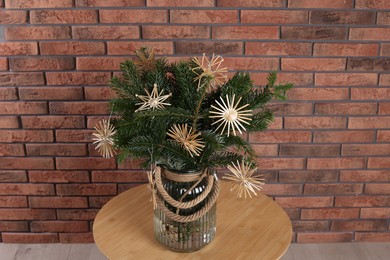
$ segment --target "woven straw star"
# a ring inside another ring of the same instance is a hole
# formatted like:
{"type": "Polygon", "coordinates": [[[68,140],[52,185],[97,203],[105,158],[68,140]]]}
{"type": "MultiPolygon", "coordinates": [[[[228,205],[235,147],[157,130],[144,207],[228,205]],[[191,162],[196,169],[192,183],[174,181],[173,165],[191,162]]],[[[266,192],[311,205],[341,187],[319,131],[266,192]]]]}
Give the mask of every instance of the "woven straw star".
{"type": "Polygon", "coordinates": [[[174,141],[178,142],[183,148],[187,150],[191,157],[195,156],[199,156],[201,151],[202,151],[205,146],[203,141],[201,141],[200,137],[201,133],[195,133],[191,126],[188,131],[188,127],[187,123],[182,125],[173,125],[168,131],[167,135],[174,139],[174,141]]]}
{"type": "Polygon", "coordinates": [[[213,53],[211,60],[208,59],[204,53],[200,62],[197,57],[191,60],[198,66],[191,70],[198,76],[193,80],[195,81],[199,80],[198,86],[198,90],[201,83],[201,79],[204,77],[211,79],[209,82],[211,89],[215,89],[216,87],[221,85],[225,83],[227,78],[226,73],[228,68],[220,68],[222,63],[225,60],[220,56],[215,56],[213,53]],[[200,73],[198,72],[200,69],[200,73]]]}
{"type": "Polygon", "coordinates": [[[95,127],[96,133],[91,134],[96,138],[93,138],[94,142],[92,143],[98,145],[94,148],[99,150],[98,151],[104,158],[108,158],[113,157],[116,153],[113,147],[114,142],[113,137],[113,136],[116,132],[113,125],[112,126],[109,120],[101,120],[95,127]]]}
{"type": "Polygon", "coordinates": [[[234,191],[240,199],[244,193],[244,198],[247,198],[247,194],[251,199],[252,197],[251,193],[256,196],[257,196],[256,190],[261,191],[264,184],[264,179],[260,176],[253,176],[257,169],[258,168],[252,168],[250,164],[243,161],[242,160],[241,165],[237,160],[237,166],[234,162],[233,164],[226,167],[231,171],[231,174],[227,174],[222,178],[228,180],[232,184],[231,191],[234,191]]]}
{"type": "Polygon", "coordinates": [[[252,116],[252,110],[242,110],[250,104],[244,105],[238,108],[237,108],[241,100],[241,96],[235,104],[235,96],[234,94],[231,100],[226,94],[226,103],[220,96],[221,103],[216,100],[218,107],[211,105],[214,110],[209,112],[216,115],[210,116],[210,118],[220,118],[211,125],[219,124],[216,130],[222,127],[221,133],[222,135],[225,131],[227,125],[227,136],[229,136],[232,129],[234,135],[236,135],[236,129],[241,133],[243,132],[240,130],[246,130],[243,124],[249,125],[249,121],[253,119],[249,118],[252,116]]]}
{"type": "Polygon", "coordinates": [[[142,102],[135,104],[138,105],[142,105],[134,112],[151,109],[153,110],[156,109],[163,109],[165,105],[166,106],[167,106],[171,105],[168,103],[164,103],[165,100],[169,98],[172,94],[171,93],[167,95],[162,95],[164,90],[161,90],[160,94],[158,91],[157,84],[154,84],[151,94],[146,88],[145,91],[147,95],[137,95],[135,96],[144,102],[142,102]]]}
{"type": "Polygon", "coordinates": [[[154,49],[150,49],[142,48],[141,50],[137,50],[136,53],[138,60],[134,60],[134,64],[141,70],[147,71],[150,70],[154,70],[156,66],[155,53],[154,49]]]}

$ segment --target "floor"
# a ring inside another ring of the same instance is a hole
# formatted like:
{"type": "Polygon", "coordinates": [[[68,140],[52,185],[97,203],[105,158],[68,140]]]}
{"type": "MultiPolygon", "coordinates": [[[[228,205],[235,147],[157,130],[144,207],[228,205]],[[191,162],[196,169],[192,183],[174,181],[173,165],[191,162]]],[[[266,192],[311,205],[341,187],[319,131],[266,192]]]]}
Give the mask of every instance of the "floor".
{"type": "MultiPolygon", "coordinates": [[[[286,253],[282,258],[282,260],[358,260],[386,260],[390,259],[390,243],[337,243],[335,244],[292,244],[286,253]]],[[[102,255],[94,244],[0,244],[0,259],[3,260],[104,260],[108,259],[102,255]]]]}

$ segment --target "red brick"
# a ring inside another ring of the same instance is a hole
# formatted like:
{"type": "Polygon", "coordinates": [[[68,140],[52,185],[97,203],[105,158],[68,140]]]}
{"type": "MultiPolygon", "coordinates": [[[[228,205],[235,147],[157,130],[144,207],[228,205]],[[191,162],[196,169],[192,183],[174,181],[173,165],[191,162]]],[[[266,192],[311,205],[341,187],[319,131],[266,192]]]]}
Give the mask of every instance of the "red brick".
{"type": "Polygon", "coordinates": [[[359,209],[357,208],[325,208],[321,209],[302,209],[301,214],[301,216],[302,220],[307,219],[313,219],[317,220],[326,219],[347,219],[358,218],[359,216],[359,209]]]}
{"type": "Polygon", "coordinates": [[[225,24],[232,23],[237,23],[238,19],[238,12],[235,10],[170,10],[170,23],[193,23],[197,24],[206,23],[206,24],[221,23],[225,24]]]}
{"type": "Polygon", "coordinates": [[[34,10],[30,12],[30,24],[68,24],[75,23],[79,24],[88,23],[97,23],[98,19],[97,11],[93,10],[34,10]]]}
{"type": "Polygon", "coordinates": [[[279,181],[282,182],[292,183],[313,182],[336,182],[338,179],[338,172],[335,170],[315,170],[305,171],[307,170],[301,171],[290,171],[286,170],[288,171],[280,171],[279,174],[279,181]]]}
{"type": "Polygon", "coordinates": [[[175,46],[176,54],[186,54],[184,55],[192,54],[201,55],[203,52],[208,54],[213,53],[224,54],[229,55],[227,54],[242,55],[243,53],[243,43],[237,42],[175,42],[175,46]]]}
{"type": "Polygon", "coordinates": [[[142,184],[139,183],[128,183],[124,184],[118,184],[118,194],[119,194],[133,188],[138,186],[142,184]]]}
{"type": "Polygon", "coordinates": [[[4,208],[8,208],[13,207],[11,208],[18,207],[27,207],[27,198],[24,196],[0,196],[0,207],[4,208]]]}
{"type": "Polygon", "coordinates": [[[111,99],[117,97],[116,92],[111,88],[107,86],[103,86],[105,87],[86,87],[84,88],[85,96],[85,100],[102,100],[106,101],[111,99]]]}
{"type": "Polygon", "coordinates": [[[99,55],[105,53],[105,48],[104,43],[100,42],[40,42],[40,48],[41,54],[48,55],[99,55]]]}
{"type": "Polygon", "coordinates": [[[318,132],[314,132],[314,142],[319,143],[351,143],[358,142],[356,143],[368,142],[372,142],[374,139],[374,132],[372,131],[316,131],[318,132]]]}
{"type": "Polygon", "coordinates": [[[28,157],[29,156],[87,156],[87,152],[86,145],[84,144],[26,144],[26,149],[28,157]]]}
{"type": "Polygon", "coordinates": [[[374,101],[381,100],[386,100],[390,99],[390,89],[388,88],[351,88],[351,99],[354,100],[376,100],[374,101]]]}
{"type": "Polygon", "coordinates": [[[35,42],[1,42],[0,45],[0,55],[5,55],[9,56],[14,55],[36,55],[38,54],[38,50],[37,43],[35,42]]]}
{"type": "Polygon", "coordinates": [[[381,44],[381,48],[380,55],[383,56],[390,56],[390,44],[384,43],[381,44]]]}
{"type": "Polygon", "coordinates": [[[78,157],[70,158],[61,158],[61,157],[56,159],[56,163],[57,169],[63,170],[84,169],[114,169],[116,166],[115,159],[97,158],[76,158],[78,157]]]}
{"type": "Polygon", "coordinates": [[[263,192],[269,196],[279,196],[294,195],[298,195],[302,194],[302,185],[300,184],[265,184],[264,187],[263,192]]]}
{"type": "Polygon", "coordinates": [[[0,147],[0,156],[24,156],[25,154],[23,144],[2,144],[0,147]]]}
{"type": "MultiPolygon", "coordinates": [[[[0,184],[0,194],[3,195],[53,195],[54,193],[54,186],[51,184],[24,184],[19,183],[17,184],[0,184]]],[[[27,158],[22,158],[25,159],[27,158]]]]}
{"type": "Polygon", "coordinates": [[[5,0],[5,4],[6,8],[58,8],[73,7],[73,0],[64,0],[60,1],[54,0],[33,0],[35,1],[27,0],[5,0]]]}
{"type": "Polygon", "coordinates": [[[146,182],[148,181],[146,173],[146,171],[93,171],[92,174],[92,182],[146,182]]]}
{"type": "Polygon", "coordinates": [[[245,42],[245,54],[250,55],[273,55],[284,56],[305,55],[311,55],[311,51],[312,45],[311,43],[306,43],[284,42],[245,42]]]}
{"type": "Polygon", "coordinates": [[[390,144],[343,144],[342,147],[342,155],[345,156],[355,156],[374,155],[390,155],[390,144]]]}
{"type": "Polygon", "coordinates": [[[268,145],[252,144],[254,145],[251,145],[253,150],[254,150],[256,155],[259,156],[277,156],[278,154],[278,148],[276,144],[268,145]]]}
{"type": "Polygon", "coordinates": [[[25,157],[19,158],[21,157],[3,157],[1,158],[0,159],[0,168],[3,169],[53,169],[54,166],[52,158],[36,158],[28,157],[30,158],[25,157]]]}
{"type": "Polygon", "coordinates": [[[160,7],[170,6],[177,7],[213,7],[214,5],[214,0],[182,0],[178,2],[179,1],[173,0],[167,0],[163,1],[159,0],[148,0],[146,1],[148,8],[149,6],[160,7]]]}
{"type": "Polygon", "coordinates": [[[277,26],[222,26],[224,27],[218,26],[213,27],[212,36],[213,39],[241,39],[239,40],[246,39],[279,39],[279,30],[277,26]]]}
{"type": "Polygon", "coordinates": [[[15,128],[19,128],[19,120],[17,116],[4,116],[0,117],[0,128],[6,129],[15,128]]]}
{"type": "Polygon", "coordinates": [[[107,202],[113,198],[112,196],[97,197],[95,196],[93,197],[89,197],[89,204],[90,208],[99,208],[99,209],[103,207],[107,202]]]}
{"type": "Polygon", "coordinates": [[[348,100],[349,98],[349,93],[347,88],[294,88],[288,91],[288,99],[291,100],[348,100]]]}
{"type": "Polygon", "coordinates": [[[210,37],[210,27],[206,26],[172,26],[168,27],[158,26],[142,26],[142,34],[144,39],[177,39],[175,38],[183,39],[181,38],[190,39],[203,38],[205,39],[210,37]]]}
{"type": "Polygon", "coordinates": [[[268,130],[268,131],[252,133],[249,136],[249,141],[252,143],[306,143],[310,142],[311,138],[311,134],[310,131],[272,131],[268,130]]]}
{"type": "MultiPolygon", "coordinates": [[[[313,73],[302,73],[280,72],[278,75],[277,83],[282,83],[287,81],[292,83],[296,86],[295,87],[299,86],[312,85],[313,83],[313,73]]],[[[266,79],[268,75],[268,73],[255,73],[255,72],[251,74],[251,77],[254,83],[258,85],[263,85],[267,84],[267,80],[266,79]]],[[[291,90],[287,93],[291,93],[291,91],[295,89],[295,88],[291,90]]]]}
{"type": "Polygon", "coordinates": [[[323,73],[321,74],[315,74],[315,80],[316,86],[364,86],[371,85],[373,86],[377,84],[378,76],[377,74],[371,73],[329,73],[325,74],[323,73]]]}
{"type": "Polygon", "coordinates": [[[388,219],[388,217],[390,214],[390,208],[376,208],[373,207],[369,208],[362,208],[361,211],[361,218],[364,219],[388,219]]]}
{"type": "Polygon", "coordinates": [[[312,105],[311,103],[299,102],[301,103],[292,103],[286,102],[280,103],[282,102],[277,102],[275,103],[271,103],[267,105],[267,108],[271,110],[274,114],[275,115],[311,115],[313,110],[312,105]]]}
{"type": "Polygon", "coordinates": [[[347,170],[343,171],[340,171],[340,181],[351,182],[390,182],[390,172],[385,170],[384,171],[376,170],[359,170],[361,171],[353,170],[347,170]]]}
{"type": "Polygon", "coordinates": [[[57,243],[59,242],[58,235],[55,233],[2,233],[2,241],[5,243],[57,243]]]}
{"type": "Polygon", "coordinates": [[[29,230],[27,221],[0,221],[0,231],[5,232],[28,232],[29,230]]]}
{"type": "Polygon", "coordinates": [[[46,128],[83,128],[84,126],[84,117],[82,116],[22,116],[22,124],[24,128],[34,128],[36,129],[45,127],[46,128]]]}
{"type": "Polygon", "coordinates": [[[241,10],[241,23],[255,23],[278,24],[287,24],[308,23],[308,11],[295,11],[287,10],[289,11],[277,10],[241,10]]]}
{"type": "Polygon", "coordinates": [[[355,241],[358,242],[390,242],[390,233],[388,232],[356,232],[355,235],[355,241]]]}
{"type": "Polygon", "coordinates": [[[332,207],[333,205],[333,197],[329,196],[325,197],[308,197],[304,196],[306,197],[276,197],[275,200],[281,207],[286,208],[313,208],[332,207]]]}
{"type": "Polygon", "coordinates": [[[146,41],[140,42],[131,42],[127,41],[125,42],[109,41],[111,42],[107,42],[108,54],[134,54],[134,52],[142,47],[153,48],[156,54],[173,54],[173,46],[172,42],[144,42],[146,41]]]}
{"type": "Polygon", "coordinates": [[[281,31],[281,39],[292,40],[345,40],[347,35],[345,28],[341,27],[304,27],[292,26],[290,27],[282,26],[281,31]]]}
{"type": "Polygon", "coordinates": [[[95,126],[103,119],[109,120],[107,119],[109,119],[109,115],[104,115],[106,116],[88,116],[87,121],[87,128],[95,128],[95,126]]]}
{"type": "Polygon", "coordinates": [[[46,114],[47,112],[47,107],[46,102],[0,102],[0,109],[2,112],[2,114],[46,114]]]}
{"type": "Polygon", "coordinates": [[[377,110],[377,104],[375,103],[316,103],[315,106],[315,114],[318,115],[357,115],[372,114],[376,114],[377,110]]]}
{"type": "Polygon", "coordinates": [[[335,156],[339,155],[340,149],[339,145],[305,145],[297,144],[293,145],[287,144],[281,144],[280,147],[280,155],[285,156],[297,156],[312,157],[331,156],[335,156]]]}
{"type": "Polygon", "coordinates": [[[314,43],[314,51],[313,55],[318,56],[376,56],[378,52],[379,45],[374,43],[370,44],[350,43],[314,43]]]}
{"type": "Polygon", "coordinates": [[[356,71],[386,71],[390,70],[390,59],[388,58],[382,58],[378,59],[370,58],[348,58],[348,63],[347,70],[356,71]]]}
{"type": "Polygon", "coordinates": [[[117,23],[115,24],[122,23],[168,23],[168,12],[165,10],[100,10],[99,13],[100,19],[100,23],[117,23]]]}
{"type": "Polygon", "coordinates": [[[259,169],[263,170],[276,169],[303,169],[304,167],[304,159],[302,158],[259,158],[256,160],[259,166],[259,169]]]}
{"type": "Polygon", "coordinates": [[[346,127],[346,118],[342,117],[285,117],[284,120],[284,128],[287,129],[314,129],[319,128],[323,129],[344,128],[346,127]]]}
{"type": "Polygon", "coordinates": [[[377,140],[379,142],[390,142],[390,130],[380,130],[378,131],[377,140]]]}
{"type": "Polygon", "coordinates": [[[285,58],[281,58],[281,66],[282,70],[290,71],[312,71],[310,70],[319,71],[332,71],[345,70],[346,60],[347,59],[339,58],[285,58]]]}
{"type": "Polygon", "coordinates": [[[350,158],[308,158],[307,167],[309,169],[354,169],[363,168],[365,165],[365,159],[360,157],[352,157],[350,158]]]}
{"type": "Polygon", "coordinates": [[[1,73],[0,71],[0,86],[13,86],[28,85],[32,86],[33,85],[44,85],[44,82],[43,73],[39,72],[34,72],[24,73],[18,72],[20,73],[11,72],[13,73],[1,73]]]}
{"type": "MultiPolygon", "coordinates": [[[[63,208],[87,208],[88,206],[87,198],[85,197],[63,197],[57,190],[57,193],[62,197],[50,197],[52,196],[38,197],[34,196],[29,198],[29,204],[30,208],[56,208],[54,209],[63,208]]],[[[71,194],[74,195],[78,195],[76,194],[71,194]]]]}
{"type": "Polygon", "coordinates": [[[300,243],[333,243],[348,242],[352,242],[354,239],[353,234],[351,231],[350,233],[346,232],[330,232],[326,233],[322,232],[310,232],[306,233],[298,233],[297,236],[297,242],[300,243]]]}
{"type": "Polygon", "coordinates": [[[367,183],[366,185],[365,183],[365,188],[364,190],[365,194],[383,194],[390,195],[390,184],[376,183],[367,183]]]}
{"type": "Polygon", "coordinates": [[[25,182],[27,181],[27,177],[25,171],[21,171],[7,170],[6,171],[0,170],[0,181],[1,183],[10,182],[25,182]]]}
{"type": "Polygon", "coordinates": [[[100,209],[59,209],[58,211],[57,209],[58,220],[94,220],[99,210],[100,209]]]}
{"type": "Polygon", "coordinates": [[[107,85],[112,75],[108,72],[47,72],[46,75],[48,85],[107,85]]]}
{"type": "Polygon", "coordinates": [[[390,196],[381,196],[375,195],[377,196],[337,196],[335,199],[335,207],[389,207],[390,205],[390,196]]]}
{"type": "Polygon", "coordinates": [[[351,129],[363,129],[382,128],[388,128],[390,125],[390,117],[385,117],[381,116],[383,117],[351,117],[349,118],[348,127],[351,129]]]}
{"type": "Polygon", "coordinates": [[[63,232],[67,233],[72,232],[85,232],[89,231],[88,221],[32,221],[30,225],[31,227],[31,231],[34,232],[63,232]]]}
{"type": "Polygon", "coordinates": [[[0,99],[5,101],[6,100],[16,100],[18,99],[17,94],[16,88],[12,87],[4,87],[0,88],[0,99]]]}
{"type": "Polygon", "coordinates": [[[8,59],[6,58],[0,58],[0,71],[4,71],[8,70],[8,59]]]}
{"type": "Polygon", "coordinates": [[[378,114],[383,115],[390,115],[390,103],[379,103],[379,110],[378,114]]]}
{"type": "Polygon", "coordinates": [[[87,57],[80,57],[78,58],[77,59],[77,69],[82,70],[120,70],[120,64],[129,59],[126,57],[93,57],[95,58],[87,57]]]}
{"type": "Polygon", "coordinates": [[[142,0],[111,0],[108,2],[105,0],[76,0],[76,7],[104,7],[123,6],[135,7],[138,6],[144,6],[146,1],[142,0]]]}
{"type": "Polygon", "coordinates": [[[80,87],[66,87],[60,86],[62,87],[20,87],[18,88],[20,100],[78,100],[83,99],[83,89],[80,87]]]}
{"type": "Polygon", "coordinates": [[[94,243],[94,240],[92,232],[88,232],[90,233],[60,233],[59,235],[60,243],[94,243]]]}
{"type": "Polygon", "coordinates": [[[116,195],[117,193],[116,185],[114,184],[57,184],[56,190],[58,195],[89,195],[116,195]]]}
{"type": "Polygon", "coordinates": [[[132,39],[137,39],[140,37],[139,30],[138,26],[73,26],[73,38],[76,39],[132,39]]]}
{"type": "Polygon", "coordinates": [[[356,8],[365,8],[382,9],[389,9],[390,7],[390,3],[386,0],[356,0],[356,8]]]}
{"type": "Polygon", "coordinates": [[[301,232],[316,231],[323,231],[325,232],[329,230],[328,225],[329,227],[328,221],[292,221],[292,226],[294,231],[298,232],[303,231],[301,232]]]}
{"type": "Polygon", "coordinates": [[[279,66],[279,59],[275,58],[244,58],[237,57],[233,58],[225,58],[224,61],[223,66],[227,67],[228,69],[235,70],[276,70],[279,66]]]}
{"type": "Polygon", "coordinates": [[[353,1],[351,0],[289,0],[288,3],[288,7],[297,8],[352,8],[353,6],[353,1]]]}
{"type": "Polygon", "coordinates": [[[27,23],[27,13],[26,11],[14,10],[0,10],[0,24],[22,24],[27,23]]]}
{"type": "Polygon", "coordinates": [[[386,41],[390,40],[390,28],[350,28],[349,40],[373,40],[382,41],[380,40],[386,41]]]}
{"type": "Polygon", "coordinates": [[[50,130],[18,130],[12,129],[14,130],[0,130],[0,141],[3,142],[53,142],[53,132],[50,130]]]}
{"type": "Polygon", "coordinates": [[[375,24],[375,14],[372,12],[349,12],[333,11],[312,10],[310,13],[310,23],[313,24],[375,24]]]}
{"type": "Polygon", "coordinates": [[[348,194],[352,194],[357,195],[362,193],[363,188],[363,184],[305,184],[304,189],[304,194],[315,195],[329,195],[348,194]]]}
{"type": "Polygon", "coordinates": [[[91,142],[92,140],[92,134],[95,130],[56,130],[56,141],[59,142],[83,142],[81,143],[87,142],[91,142]]]}
{"type": "Polygon", "coordinates": [[[5,28],[5,40],[43,40],[49,39],[47,40],[54,39],[71,39],[71,32],[69,27],[65,26],[30,26],[28,27],[9,27],[5,28]]]}
{"type": "Polygon", "coordinates": [[[55,210],[53,209],[13,209],[12,211],[8,209],[0,209],[0,219],[3,220],[51,220],[56,218],[55,210]]]}
{"type": "Polygon", "coordinates": [[[380,78],[379,85],[382,86],[390,86],[390,74],[380,74],[380,78]]]}
{"type": "Polygon", "coordinates": [[[242,0],[238,1],[234,0],[218,0],[217,2],[217,6],[220,7],[269,7],[284,7],[285,5],[283,0],[242,0]]]}
{"type": "Polygon", "coordinates": [[[50,70],[71,70],[75,68],[74,58],[10,58],[9,62],[10,64],[10,69],[13,71],[29,71],[50,70]]]}
{"type": "Polygon", "coordinates": [[[49,107],[50,113],[50,114],[54,115],[55,114],[81,114],[85,115],[92,114],[109,114],[109,109],[108,105],[110,105],[106,102],[51,102],[49,107]]]}
{"type": "Polygon", "coordinates": [[[59,183],[67,183],[78,182],[76,183],[85,182],[89,182],[89,175],[87,171],[29,171],[29,181],[32,182],[38,182],[59,183]]]}

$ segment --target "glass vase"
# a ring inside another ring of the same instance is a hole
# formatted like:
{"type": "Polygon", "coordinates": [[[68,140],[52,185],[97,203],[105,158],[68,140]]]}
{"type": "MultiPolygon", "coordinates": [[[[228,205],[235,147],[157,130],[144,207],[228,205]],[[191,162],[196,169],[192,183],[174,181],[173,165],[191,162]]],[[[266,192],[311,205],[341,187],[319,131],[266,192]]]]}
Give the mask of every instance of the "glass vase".
{"type": "MultiPolygon", "coordinates": [[[[157,241],[164,246],[174,251],[181,252],[192,252],[201,249],[212,241],[216,232],[216,202],[203,216],[196,220],[189,222],[178,222],[168,217],[158,205],[154,212],[154,234],[157,241]]],[[[162,174],[161,179],[164,188],[173,199],[178,200],[197,182],[179,182],[168,178],[162,174]]],[[[187,216],[196,212],[205,205],[205,200],[195,206],[187,209],[178,209],[165,202],[165,206],[171,211],[182,216],[187,216]]],[[[188,193],[182,201],[185,202],[193,200],[203,192],[207,183],[206,178],[204,178],[190,191],[188,193]]],[[[169,171],[170,173],[177,174],[192,174],[195,172],[175,172],[169,171]]]]}

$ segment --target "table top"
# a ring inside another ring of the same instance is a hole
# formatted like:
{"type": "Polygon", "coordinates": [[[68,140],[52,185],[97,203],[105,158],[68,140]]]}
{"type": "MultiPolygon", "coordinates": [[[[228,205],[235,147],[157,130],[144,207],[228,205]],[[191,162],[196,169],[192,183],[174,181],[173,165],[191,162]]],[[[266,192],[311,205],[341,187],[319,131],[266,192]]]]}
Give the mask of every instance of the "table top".
{"type": "Polygon", "coordinates": [[[291,241],[292,233],[291,223],[285,211],[273,200],[262,194],[250,199],[239,199],[231,192],[227,183],[221,182],[221,191],[217,203],[217,229],[215,238],[210,244],[198,251],[191,253],[180,253],[174,252],[162,246],[155,240],[153,230],[153,209],[150,200],[150,192],[145,184],[122,193],[112,199],[100,210],[95,219],[93,227],[93,233],[96,244],[103,254],[112,260],[137,259],[210,259],[243,259],[279,259],[286,251],[291,241]]]}

